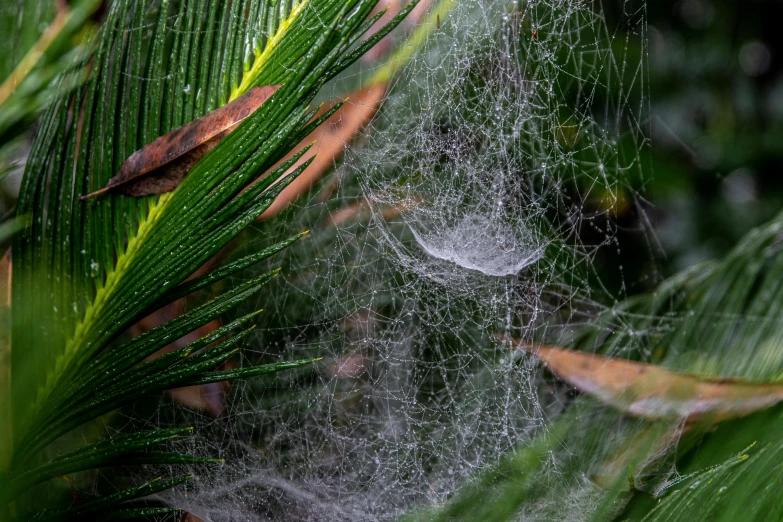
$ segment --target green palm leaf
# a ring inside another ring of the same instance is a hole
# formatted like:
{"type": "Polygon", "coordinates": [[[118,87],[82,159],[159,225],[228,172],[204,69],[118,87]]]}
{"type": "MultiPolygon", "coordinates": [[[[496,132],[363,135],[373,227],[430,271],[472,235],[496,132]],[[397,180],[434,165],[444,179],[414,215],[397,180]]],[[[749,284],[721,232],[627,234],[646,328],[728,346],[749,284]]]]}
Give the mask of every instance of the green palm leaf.
{"type": "MultiPolygon", "coordinates": [[[[375,19],[366,20],[377,0],[307,0],[272,4],[258,0],[198,0],[180,1],[117,0],[111,4],[95,41],[88,79],[75,90],[63,90],[44,115],[26,167],[16,211],[30,221],[14,238],[12,377],[10,399],[2,411],[13,427],[4,440],[0,469],[6,481],[18,484],[4,493],[3,506],[25,488],[51,475],[115,464],[145,445],[159,442],[166,432],[155,432],[139,439],[119,439],[114,446],[93,445],[51,460],[42,459],[41,450],[68,432],[143,395],[160,389],[252,376],[312,363],[306,360],[215,372],[211,371],[237,351],[250,331],[251,314],[180,350],[140,365],[149,354],[221,315],[260,289],[275,273],[243,283],[186,314],[126,343],[116,342],[128,327],[159,307],[232,274],[279,251],[300,237],[295,236],[189,282],[184,281],[267,209],[280,191],[308,166],[286,173],[302,153],[263,176],[330,113],[316,120],[310,104],[322,85],[336,76],[404,18],[413,4],[370,40],[356,44],[375,19]],[[279,91],[197,164],[173,193],[141,199],[118,195],[81,202],[78,197],[104,186],[130,154],[155,138],[236,98],[256,85],[283,84],[279,91]]],[[[89,503],[46,512],[44,519],[88,518],[125,501],[177,484],[163,481],[141,486],[89,503]]],[[[148,462],[184,462],[189,457],[165,454],[139,459],[148,462]]],[[[125,509],[127,517],[145,514],[125,509]]]]}

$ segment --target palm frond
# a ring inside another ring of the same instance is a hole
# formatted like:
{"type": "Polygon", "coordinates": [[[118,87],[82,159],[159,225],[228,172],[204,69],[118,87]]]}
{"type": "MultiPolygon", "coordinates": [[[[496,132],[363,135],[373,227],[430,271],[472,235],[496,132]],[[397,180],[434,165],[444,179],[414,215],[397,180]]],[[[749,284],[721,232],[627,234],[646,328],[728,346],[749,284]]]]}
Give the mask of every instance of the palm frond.
{"type": "MultiPolygon", "coordinates": [[[[154,310],[273,255],[301,237],[297,235],[190,281],[185,281],[268,208],[280,192],[310,164],[306,161],[288,173],[306,149],[272,169],[306,136],[334,111],[315,119],[316,110],[309,106],[320,88],[365,52],[377,39],[357,44],[373,20],[366,20],[378,0],[307,0],[272,4],[259,0],[190,0],[176,1],[119,0],[112,2],[95,40],[88,79],[74,90],[62,92],[43,117],[26,169],[17,204],[17,216],[29,216],[29,223],[14,237],[12,386],[10,396],[12,440],[3,440],[2,470],[9,483],[22,478],[3,495],[3,506],[25,488],[53,474],[126,462],[139,448],[160,442],[169,432],[130,436],[82,448],[61,457],[41,461],[41,450],[68,432],[147,393],[169,388],[259,375],[312,363],[314,359],[219,371],[212,370],[234,354],[253,329],[245,327],[255,314],[250,314],[185,347],[148,362],[142,361],[160,348],[216,318],[260,290],[275,272],[235,286],[207,303],[128,342],[117,342],[129,326],[154,310]],[[275,94],[195,166],[174,192],[159,197],[135,198],[117,195],[81,202],[78,198],[105,185],[129,154],[163,134],[238,97],[254,86],[283,84],[275,94]]],[[[169,488],[180,481],[157,481],[94,501],[42,513],[43,520],[93,517],[128,500],[169,488]]],[[[140,462],[182,462],[191,457],[164,453],[136,459],[140,462]]],[[[413,4],[385,27],[384,34],[402,20],[413,4]]],[[[125,509],[126,516],[144,515],[139,510],[125,509]]]]}
{"type": "Polygon", "coordinates": [[[122,506],[124,502],[152,495],[183,483],[190,477],[183,477],[172,480],[164,480],[160,477],[140,485],[125,489],[117,493],[62,509],[46,511],[31,519],[38,521],[55,521],[108,519],[123,518],[136,517],[169,513],[177,510],[167,509],[163,512],[157,511],[145,511],[138,509],[120,509],[118,515],[116,508],[122,506]]]}

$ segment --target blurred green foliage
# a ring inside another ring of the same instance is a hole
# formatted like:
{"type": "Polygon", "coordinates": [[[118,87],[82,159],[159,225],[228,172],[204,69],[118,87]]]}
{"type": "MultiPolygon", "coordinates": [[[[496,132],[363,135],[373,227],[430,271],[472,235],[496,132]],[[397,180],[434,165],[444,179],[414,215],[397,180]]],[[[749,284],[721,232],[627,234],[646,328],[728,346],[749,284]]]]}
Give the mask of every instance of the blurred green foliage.
{"type": "MultiPolygon", "coordinates": [[[[644,214],[633,212],[619,218],[619,243],[624,246],[620,261],[626,268],[626,282],[638,292],[652,288],[658,279],[696,262],[725,254],[748,230],[774,217],[783,202],[783,187],[778,169],[783,157],[783,71],[781,64],[783,37],[779,27],[783,3],[767,0],[748,2],[699,0],[685,0],[677,2],[646,2],[649,100],[649,131],[652,142],[648,171],[640,194],[645,201],[644,214]],[[649,218],[654,232],[650,237],[639,237],[649,218]],[[650,257],[640,256],[638,247],[649,241],[650,257]]],[[[617,2],[610,7],[609,24],[629,4],[617,2]]],[[[605,263],[610,270],[614,263],[605,263]]]]}

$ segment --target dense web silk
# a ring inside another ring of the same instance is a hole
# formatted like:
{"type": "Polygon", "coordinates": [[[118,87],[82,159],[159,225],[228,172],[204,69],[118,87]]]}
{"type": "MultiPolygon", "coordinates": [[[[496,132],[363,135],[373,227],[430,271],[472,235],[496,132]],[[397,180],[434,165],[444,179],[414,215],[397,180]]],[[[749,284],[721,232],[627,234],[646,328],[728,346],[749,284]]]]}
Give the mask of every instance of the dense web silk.
{"type": "MultiPolygon", "coordinates": [[[[628,10],[609,23],[599,3],[547,0],[520,2],[466,0],[455,3],[391,83],[382,108],[323,187],[297,203],[299,221],[265,225],[262,234],[312,229],[310,236],[289,249],[279,281],[245,309],[265,308],[248,356],[324,357],[313,369],[233,385],[226,419],[200,417],[196,453],[225,456],[228,462],[217,469],[197,470],[190,488],[167,493],[165,498],[208,520],[390,520],[418,506],[443,502],[471,477],[548,427],[563,408],[563,391],[544,386],[537,361],[494,342],[495,333],[529,340],[556,337],[623,296],[597,296],[587,287],[596,254],[620,248],[607,215],[625,198],[634,199],[630,178],[640,175],[643,148],[647,146],[646,25],[643,6],[628,10]],[[601,242],[585,245],[578,233],[586,226],[600,231],[601,242]],[[330,219],[348,207],[355,210],[356,220],[330,219]]],[[[585,482],[557,507],[562,519],[581,519],[594,507],[593,487],[585,482]]],[[[371,65],[351,72],[345,81],[359,83],[374,73],[371,65]]],[[[531,520],[545,517],[540,506],[525,511],[531,520]]],[[[546,473],[561,474],[560,463],[553,459],[546,473]]]]}

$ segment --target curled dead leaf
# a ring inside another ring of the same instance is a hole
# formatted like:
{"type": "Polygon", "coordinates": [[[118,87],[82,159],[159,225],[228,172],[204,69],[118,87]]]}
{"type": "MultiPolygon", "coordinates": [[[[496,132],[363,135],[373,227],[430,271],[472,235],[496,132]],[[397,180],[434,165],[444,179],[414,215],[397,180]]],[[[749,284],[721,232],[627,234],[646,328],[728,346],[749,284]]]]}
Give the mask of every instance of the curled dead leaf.
{"type": "Polygon", "coordinates": [[[101,194],[116,190],[122,190],[125,194],[133,196],[145,196],[173,191],[195,164],[276,92],[280,85],[254,87],[241,97],[207,114],[160,137],[132,154],[122,165],[118,173],[112,177],[104,188],[80,197],[81,201],[101,194]]]}
{"type": "Polygon", "coordinates": [[[534,346],[521,341],[505,337],[501,340],[536,355],[559,378],[581,391],[597,398],[603,402],[631,415],[653,420],[679,420],[689,424],[698,423],[710,424],[744,416],[769,407],[783,401],[783,384],[754,383],[737,379],[710,379],[696,375],[677,372],[659,366],[548,346],[534,346]]]}
{"type": "MultiPolygon", "coordinates": [[[[278,214],[290,203],[309,190],[334,164],[343,154],[346,146],[351,142],[378,110],[386,92],[385,85],[377,84],[352,92],[347,102],[328,119],[308,136],[287,156],[280,163],[285,161],[315,140],[315,144],[307,154],[291,167],[290,172],[315,155],[315,158],[308,168],[288,186],[281,193],[259,219],[268,219],[278,214]]],[[[329,110],[324,107],[319,115],[329,110]]]]}

